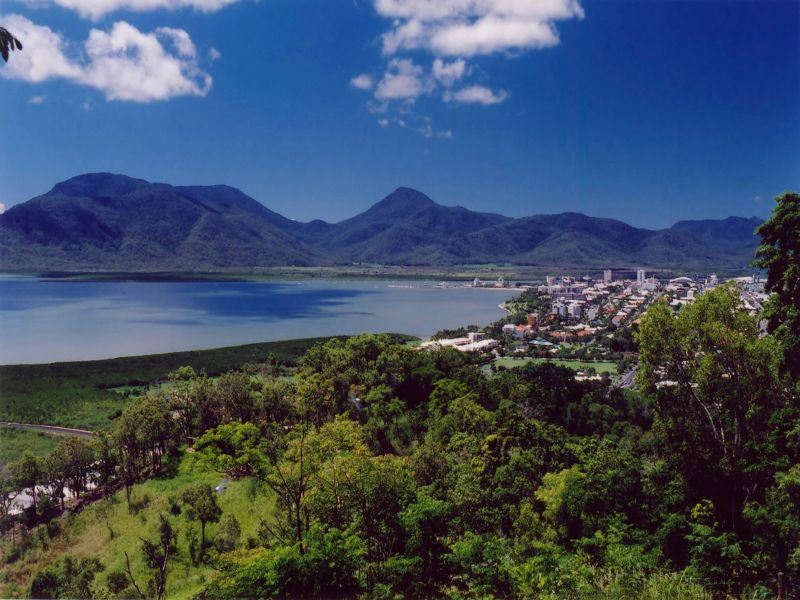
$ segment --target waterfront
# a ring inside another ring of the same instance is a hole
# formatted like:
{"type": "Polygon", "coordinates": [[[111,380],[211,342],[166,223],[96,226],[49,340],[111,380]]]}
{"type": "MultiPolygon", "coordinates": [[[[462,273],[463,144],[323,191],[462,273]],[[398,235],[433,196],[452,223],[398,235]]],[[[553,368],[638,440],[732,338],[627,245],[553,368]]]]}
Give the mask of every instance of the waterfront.
{"type": "Polygon", "coordinates": [[[514,290],[481,290],[458,286],[442,287],[431,281],[343,280],[286,280],[239,282],[46,281],[31,277],[1,276],[0,281],[0,364],[31,363],[95,359],[225,346],[255,342],[367,332],[399,332],[425,337],[440,329],[472,324],[485,325],[503,316],[497,303],[514,295],[514,290]]]}

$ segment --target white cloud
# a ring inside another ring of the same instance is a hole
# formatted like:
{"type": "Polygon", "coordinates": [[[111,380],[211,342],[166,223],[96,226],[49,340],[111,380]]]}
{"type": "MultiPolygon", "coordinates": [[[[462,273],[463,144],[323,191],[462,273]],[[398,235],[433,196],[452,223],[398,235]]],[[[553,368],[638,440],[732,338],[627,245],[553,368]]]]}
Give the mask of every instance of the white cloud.
{"type": "Polygon", "coordinates": [[[427,139],[431,139],[436,138],[446,140],[452,140],[454,136],[453,135],[452,131],[448,130],[442,131],[436,131],[431,124],[427,123],[417,129],[420,134],[427,139]]]}
{"type": "Polygon", "coordinates": [[[26,43],[26,52],[18,54],[19,60],[11,61],[0,71],[3,77],[36,83],[59,78],[94,88],[102,92],[108,100],[147,102],[188,95],[205,96],[211,88],[213,78],[198,67],[196,49],[189,35],[182,29],[163,27],[147,34],[123,21],[116,22],[109,31],[92,29],[80,52],[73,48],[57,33],[45,26],[40,26],[19,15],[2,16],[4,24],[26,43]]]}
{"type": "Polygon", "coordinates": [[[366,74],[361,74],[351,79],[350,83],[352,87],[361,90],[368,90],[373,88],[374,84],[372,77],[366,74]]]}
{"type": "Polygon", "coordinates": [[[167,10],[176,10],[190,8],[205,13],[215,12],[240,0],[21,0],[30,6],[55,5],[75,11],[83,17],[97,20],[106,15],[115,11],[126,10],[134,12],[142,12],[162,9],[167,10]]]}
{"type": "Polygon", "coordinates": [[[438,55],[457,56],[483,55],[509,51],[542,48],[557,45],[559,40],[554,23],[561,20],[584,17],[584,12],[578,0],[374,0],[375,9],[381,16],[392,19],[392,27],[383,37],[383,51],[390,56],[402,50],[425,49],[438,55]]]}
{"type": "Polygon", "coordinates": [[[0,214],[3,214],[6,210],[6,206],[5,204],[0,202],[0,214]]]}
{"type": "Polygon", "coordinates": [[[440,83],[446,87],[451,87],[457,81],[463,77],[466,73],[466,62],[462,59],[458,59],[448,63],[439,58],[434,60],[432,70],[434,78],[440,83]]]}
{"type": "Polygon", "coordinates": [[[426,92],[427,86],[423,78],[423,69],[408,59],[392,59],[389,63],[386,71],[375,91],[375,97],[379,100],[413,100],[426,92]]]}
{"type": "Polygon", "coordinates": [[[209,60],[213,62],[220,59],[222,55],[216,48],[213,47],[209,49],[208,54],[209,60]]]}
{"type": "Polygon", "coordinates": [[[24,52],[15,53],[14,60],[5,64],[0,72],[4,77],[23,80],[34,83],[38,83],[54,78],[79,79],[82,73],[82,68],[66,57],[65,53],[67,44],[59,35],[48,27],[35,24],[23,16],[13,14],[2,16],[2,22],[7,29],[13,32],[15,36],[24,41],[24,52]]]}
{"type": "Polygon", "coordinates": [[[382,119],[378,119],[377,123],[382,127],[387,128],[390,124],[390,123],[389,119],[385,118],[380,118],[382,119]]]}
{"type": "Polygon", "coordinates": [[[28,104],[35,105],[39,105],[43,104],[45,99],[44,96],[40,95],[34,95],[28,100],[28,104]]]}
{"type": "Polygon", "coordinates": [[[508,96],[508,92],[502,90],[494,91],[486,87],[478,85],[472,85],[445,95],[445,100],[459,103],[468,104],[494,105],[503,102],[508,96]]]}

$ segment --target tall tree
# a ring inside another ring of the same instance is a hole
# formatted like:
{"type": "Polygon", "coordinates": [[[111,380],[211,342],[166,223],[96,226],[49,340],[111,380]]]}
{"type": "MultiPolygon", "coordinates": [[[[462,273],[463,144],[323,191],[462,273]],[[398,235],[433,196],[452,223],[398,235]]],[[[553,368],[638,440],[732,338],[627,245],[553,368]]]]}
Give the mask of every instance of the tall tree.
{"type": "Polygon", "coordinates": [[[151,577],[148,583],[147,594],[143,593],[132,573],[129,556],[125,551],[128,578],[143,600],[147,598],[153,598],[161,600],[165,594],[169,561],[174,558],[177,551],[176,540],[177,536],[166,516],[160,514],[159,519],[158,537],[155,542],[142,538],[142,547],[145,564],[151,572],[151,577]]]}
{"type": "Polygon", "coordinates": [[[200,556],[202,557],[203,551],[205,547],[205,528],[208,522],[218,522],[222,513],[211,486],[207,484],[199,484],[189,488],[183,492],[181,499],[190,507],[193,514],[190,516],[197,519],[201,525],[201,535],[200,556]]]}
{"type": "Polygon", "coordinates": [[[38,504],[38,486],[43,483],[44,475],[44,468],[41,460],[29,452],[25,452],[23,456],[18,462],[10,464],[9,466],[15,486],[19,489],[27,489],[32,501],[32,509],[35,514],[38,504]]]}
{"type": "Polygon", "coordinates": [[[694,488],[695,502],[705,498],[713,500],[719,519],[729,531],[737,531],[745,502],[763,490],[771,474],[768,467],[759,468],[762,454],[759,450],[769,443],[770,436],[782,435],[775,429],[785,425],[772,419],[786,405],[787,399],[777,373],[778,357],[774,341],[770,336],[760,337],[756,319],[742,309],[739,294],[731,286],[722,286],[703,295],[675,315],[666,302],[660,301],[649,309],[640,326],[640,369],[637,377],[644,389],[656,397],[656,427],[664,438],[664,458],[673,462],[694,488]]]}
{"type": "Polygon", "coordinates": [[[756,230],[763,240],[757,251],[754,265],[767,271],[767,279],[765,289],[773,295],[765,306],[764,315],[767,319],[768,327],[782,347],[784,368],[790,374],[794,381],[800,380],[800,197],[797,193],[787,192],[777,197],[771,217],[756,230]]]}

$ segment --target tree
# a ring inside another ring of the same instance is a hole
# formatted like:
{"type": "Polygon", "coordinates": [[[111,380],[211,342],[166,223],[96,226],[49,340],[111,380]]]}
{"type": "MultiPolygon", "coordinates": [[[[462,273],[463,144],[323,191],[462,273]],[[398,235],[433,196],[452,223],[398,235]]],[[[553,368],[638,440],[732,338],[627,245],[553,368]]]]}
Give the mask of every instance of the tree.
{"type": "Polygon", "coordinates": [[[200,522],[201,528],[201,532],[200,555],[202,556],[205,545],[205,528],[207,523],[219,521],[222,512],[218,504],[213,490],[209,484],[199,484],[185,490],[180,498],[191,508],[190,519],[196,519],[200,522]]]}
{"type": "Polygon", "coordinates": [[[177,551],[176,540],[177,536],[168,519],[165,515],[159,515],[158,537],[155,542],[142,538],[142,549],[146,566],[151,572],[151,577],[148,583],[148,594],[144,594],[133,576],[130,564],[130,559],[127,552],[125,552],[127,571],[130,581],[142,599],[153,598],[160,600],[165,596],[167,576],[169,562],[174,556],[177,551]]]}
{"type": "Polygon", "coordinates": [[[18,461],[9,465],[9,466],[15,486],[19,489],[27,489],[32,501],[32,508],[35,515],[37,509],[38,493],[37,486],[41,484],[44,477],[44,469],[41,460],[29,452],[25,452],[22,458],[18,461]]]}
{"type": "Polygon", "coordinates": [[[359,573],[363,568],[364,545],[361,539],[351,531],[344,531],[334,528],[326,530],[314,524],[306,536],[307,551],[300,552],[300,544],[295,544],[273,548],[238,552],[222,556],[216,566],[217,572],[211,576],[198,598],[216,599],[229,598],[356,598],[362,589],[359,573]]]}
{"type": "Polygon", "coordinates": [[[229,423],[207,432],[197,441],[195,448],[202,461],[216,470],[233,477],[253,476],[260,479],[264,478],[270,467],[270,461],[275,458],[277,441],[275,438],[265,438],[257,426],[251,423],[229,423]]]}
{"type": "Polygon", "coordinates": [[[75,559],[72,555],[68,555],[53,566],[37,573],[31,581],[31,598],[88,598],[92,596],[91,585],[97,573],[101,572],[103,568],[99,560],[92,558],[75,559]]]}
{"type": "Polygon", "coordinates": [[[764,451],[774,436],[787,435],[778,428],[791,426],[791,422],[778,421],[774,418],[788,403],[777,372],[778,352],[771,336],[761,337],[756,319],[743,310],[738,292],[732,286],[721,286],[698,298],[693,304],[683,307],[677,317],[663,300],[650,307],[640,326],[640,367],[637,378],[646,392],[655,395],[656,429],[663,437],[665,460],[672,461],[693,488],[692,504],[707,498],[713,500],[718,519],[730,531],[737,531],[744,503],[763,491],[771,476],[770,467],[762,462],[770,455],[764,451]]]}
{"type": "Polygon", "coordinates": [[[764,316],[767,320],[768,328],[781,345],[783,356],[783,366],[795,381],[800,380],[800,194],[788,192],[776,198],[776,205],[769,220],[760,225],[756,231],[762,238],[761,244],[757,251],[754,266],[767,270],[766,291],[774,294],[765,305],[764,316]]]}
{"type": "Polygon", "coordinates": [[[4,27],[0,27],[0,53],[6,63],[8,61],[11,51],[15,50],[22,50],[23,47],[21,42],[6,29],[4,27]]]}
{"type": "Polygon", "coordinates": [[[66,484],[74,496],[78,497],[86,490],[90,473],[94,462],[94,454],[91,442],[75,437],[68,437],[60,442],[53,455],[59,457],[65,470],[66,484]]]}

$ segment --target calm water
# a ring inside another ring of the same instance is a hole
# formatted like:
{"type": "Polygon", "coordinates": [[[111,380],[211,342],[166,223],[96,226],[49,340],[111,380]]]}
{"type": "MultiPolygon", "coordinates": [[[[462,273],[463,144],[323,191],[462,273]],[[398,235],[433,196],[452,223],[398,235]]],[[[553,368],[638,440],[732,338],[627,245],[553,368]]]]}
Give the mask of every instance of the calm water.
{"type": "Polygon", "coordinates": [[[217,347],[264,341],[368,332],[400,332],[425,337],[440,329],[473,323],[485,325],[503,316],[497,305],[515,292],[452,287],[440,288],[429,282],[347,281],[342,280],[259,282],[56,282],[0,275],[0,364],[31,363],[91,359],[217,347]]]}

